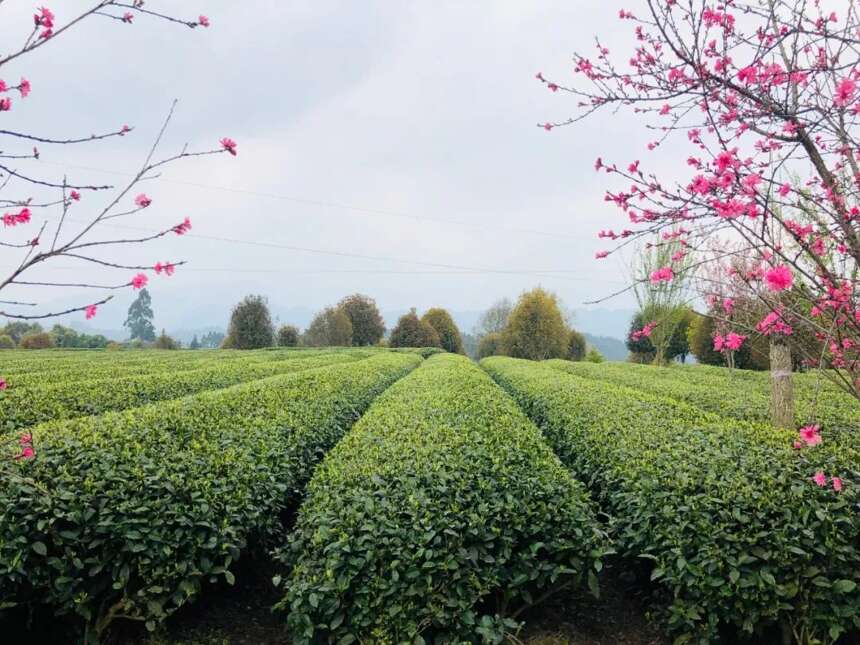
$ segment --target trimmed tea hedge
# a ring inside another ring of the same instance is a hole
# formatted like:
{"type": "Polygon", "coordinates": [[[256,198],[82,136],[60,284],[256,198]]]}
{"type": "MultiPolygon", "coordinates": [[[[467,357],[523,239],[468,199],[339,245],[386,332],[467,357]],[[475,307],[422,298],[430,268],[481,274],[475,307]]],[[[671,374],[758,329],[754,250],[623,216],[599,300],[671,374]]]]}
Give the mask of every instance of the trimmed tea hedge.
{"type": "Polygon", "coordinates": [[[519,401],[530,417],[540,426],[564,463],[586,482],[605,510],[613,516],[613,535],[624,554],[653,561],[652,579],[665,589],[667,625],[680,642],[714,642],[723,623],[753,634],[778,621],[791,628],[800,642],[830,641],[860,623],[860,524],[857,465],[828,451],[794,451],[790,446],[795,433],[724,419],[672,400],[604,382],[580,378],[545,365],[496,356],[482,361],[484,368],[519,401]],[[809,479],[818,468],[849,478],[852,483],[841,492],[815,486],[809,479]]]}
{"type": "Polygon", "coordinates": [[[499,643],[505,631],[515,627],[519,610],[544,593],[561,585],[590,585],[596,590],[596,577],[607,542],[596,522],[583,486],[574,481],[515,403],[466,357],[448,354],[430,357],[423,366],[385,392],[323,462],[313,478],[289,546],[279,556],[293,567],[280,608],[289,611],[288,621],[295,643],[321,642],[356,643],[456,642],[482,640],[499,643]]]}
{"type": "Polygon", "coordinates": [[[95,417],[45,424],[32,429],[36,458],[15,463],[15,472],[0,481],[0,606],[47,604],[62,614],[77,614],[98,634],[118,616],[145,620],[150,628],[195,596],[205,580],[234,579],[230,567],[251,540],[269,541],[280,533],[279,513],[295,503],[319,458],[334,445],[380,392],[422,362],[419,356],[385,353],[362,361],[283,375],[172,401],[95,417]]]}
{"type": "Polygon", "coordinates": [[[174,372],[166,369],[158,373],[107,379],[55,381],[38,388],[10,389],[0,394],[0,432],[6,432],[52,420],[62,420],[131,408],[162,400],[176,398],[190,394],[229,386],[274,375],[357,360],[368,353],[334,353],[319,355],[311,355],[285,360],[244,362],[232,361],[225,364],[215,364],[195,370],[174,372]]]}
{"type": "MultiPolygon", "coordinates": [[[[632,387],[652,393],[664,395],[721,415],[752,422],[769,423],[769,381],[762,373],[739,375],[724,369],[716,373],[714,368],[700,373],[697,368],[668,368],[641,365],[576,363],[560,360],[547,361],[552,366],[586,378],[595,378],[632,387]]],[[[856,447],[860,446],[857,435],[860,431],[860,402],[825,382],[818,388],[808,374],[795,374],[796,420],[797,428],[816,421],[830,437],[841,435],[856,447]]]]}

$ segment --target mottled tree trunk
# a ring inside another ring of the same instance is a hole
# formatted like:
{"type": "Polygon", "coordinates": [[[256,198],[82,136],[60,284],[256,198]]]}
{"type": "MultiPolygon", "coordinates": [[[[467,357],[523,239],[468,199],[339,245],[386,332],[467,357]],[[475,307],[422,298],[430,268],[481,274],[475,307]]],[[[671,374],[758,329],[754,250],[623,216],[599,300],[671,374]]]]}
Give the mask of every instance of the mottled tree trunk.
{"type": "Polygon", "coordinates": [[[772,338],[770,345],[771,392],[770,411],[771,422],[775,427],[788,428],[795,428],[795,415],[793,389],[791,349],[783,339],[772,338]]]}

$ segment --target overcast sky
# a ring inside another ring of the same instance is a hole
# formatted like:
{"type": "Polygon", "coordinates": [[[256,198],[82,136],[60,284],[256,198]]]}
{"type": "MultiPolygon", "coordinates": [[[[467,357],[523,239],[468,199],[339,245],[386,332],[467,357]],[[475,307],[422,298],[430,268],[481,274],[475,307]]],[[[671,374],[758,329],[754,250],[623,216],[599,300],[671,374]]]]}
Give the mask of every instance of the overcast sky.
{"type": "MultiPolygon", "coordinates": [[[[226,324],[227,308],[245,293],[262,293],[277,307],[321,308],[356,290],[373,296],[383,309],[438,306],[473,311],[538,284],[554,290],[572,308],[623,285],[627,270],[617,260],[594,261],[598,229],[625,226],[616,209],[602,201],[607,179],[592,170],[597,155],[624,163],[644,154],[645,134],[630,115],[599,114],[582,124],[545,133],[535,123],[563,119],[574,112],[574,98],[549,92],[533,78],[536,72],[567,81],[572,78],[572,52],[589,49],[594,34],[608,35],[609,43],[626,41],[632,24],[616,19],[620,3],[602,1],[364,2],[220,0],[172,2],[149,0],[152,10],[180,6],[187,17],[208,14],[213,27],[193,30],[139,16],[132,25],[95,17],[1,72],[8,82],[27,75],[34,92],[3,117],[3,126],[55,136],[88,134],[129,123],[136,130],[126,138],[72,147],[42,147],[42,162],[21,162],[20,169],[70,181],[120,184],[139,166],[174,97],[180,102],[161,152],[173,153],[186,141],[195,149],[213,148],[224,135],[237,140],[240,154],[180,162],[144,187],[154,205],[121,225],[154,229],[191,217],[194,233],[106,257],[140,263],[184,259],[191,263],[169,278],[152,276],[150,285],[159,324],[226,324]]],[[[32,3],[11,0],[0,7],[0,37],[6,49],[31,27],[32,3]]],[[[32,277],[62,281],[88,279],[103,282],[130,279],[124,271],[112,277],[61,260],[32,277]]],[[[99,314],[103,325],[120,325],[134,294],[125,290],[99,314]]],[[[109,196],[86,194],[71,214],[79,223],[109,196]]],[[[60,24],[90,3],[79,0],[51,4],[60,24]]],[[[66,304],[70,294],[45,289],[14,295],[66,304]]],[[[603,306],[629,307],[632,301],[622,298],[603,306]]],[[[100,235],[138,232],[106,227],[100,235]]],[[[3,267],[15,261],[4,249],[3,267]]]]}

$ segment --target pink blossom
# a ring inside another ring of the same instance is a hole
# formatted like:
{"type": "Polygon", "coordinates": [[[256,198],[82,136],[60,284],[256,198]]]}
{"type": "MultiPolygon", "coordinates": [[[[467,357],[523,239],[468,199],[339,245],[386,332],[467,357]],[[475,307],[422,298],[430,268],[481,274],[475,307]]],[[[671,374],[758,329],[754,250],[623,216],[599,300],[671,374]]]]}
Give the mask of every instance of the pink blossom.
{"type": "Polygon", "coordinates": [[[173,227],[173,231],[178,235],[182,235],[192,228],[190,219],[186,216],[183,221],[179,224],[173,227]]]}
{"type": "Polygon", "coordinates": [[[0,79],[0,92],[4,92],[8,91],[8,86],[4,80],[0,79]]]}
{"type": "Polygon", "coordinates": [[[803,445],[801,441],[795,440],[793,444],[793,448],[797,450],[801,449],[803,445]]]}
{"type": "Polygon", "coordinates": [[[16,459],[31,459],[36,455],[31,445],[27,445],[22,449],[22,453],[16,459]]]}
{"type": "Polygon", "coordinates": [[[822,443],[822,439],[819,433],[820,429],[818,425],[809,425],[801,428],[799,431],[800,438],[802,442],[809,446],[814,446],[822,443]]]}
{"type": "Polygon", "coordinates": [[[198,24],[206,28],[207,28],[211,25],[210,21],[208,17],[204,15],[200,15],[198,19],[198,24]]]}
{"type": "Polygon", "coordinates": [[[89,320],[95,317],[97,312],[97,305],[88,305],[85,310],[85,319],[89,320]]]}
{"type": "Polygon", "coordinates": [[[720,352],[723,351],[725,340],[723,336],[718,334],[713,337],[713,345],[714,351],[720,352]]]}
{"type": "Polygon", "coordinates": [[[833,488],[836,492],[840,492],[842,490],[843,484],[841,478],[837,477],[831,477],[831,481],[833,488]]]}
{"type": "Polygon", "coordinates": [[[223,149],[229,152],[233,156],[237,156],[237,143],[229,137],[225,137],[220,140],[220,143],[223,149]]]}
{"type": "Polygon", "coordinates": [[[51,29],[54,25],[53,21],[55,16],[49,8],[41,7],[38,11],[38,13],[34,15],[34,21],[35,25],[45,27],[51,29]]]}
{"type": "Polygon", "coordinates": [[[756,325],[756,330],[767,337],[773,334],[792,335],[793,331],[792,327],[787,324],[782,320],[782,311],[771,311],[756,325]]]}
{"type": "Polygon", "coordinates": [[[4,378],[0,377],[0,391],[6,390],[8,388],[8,384],[6,380],[4,378]]]}
{"type": "Polygon", "coordinates": [[[81,196],[79,192],[75,190],[72,190],[70,194],[71,199],[75,201],[80,201],[81,196]]]}
{"type": "Polygon", "coordinates": [[[756,82],[757,78],[757,74],[755,66],[749,66],[740,70],[738,74],[738,79],[745,84],[749,85],[756,82]]]}
{"type": "Polygon", "coordinates": [[[605,258],[609,255],[609,251],[603,250],[595,252],[595,258],[597,259],[601,259],[605,258]]]}
{"type": "Polygon", "coordinates": [[[783,291],[791,287],[793,280],[793,275],[789,267],[783,265],[779,265],[768,270],[765,275],[765,280],[769,288],[773,291],[783,291]]]}
{"type": "Polygon", "coordinates": [[[548,122],[547,122],[542,125],[542,127],[547,131],[549,131],[553,129],[554,125],[548,122]]]}
{"type": "Polygon", "coordinates": [[[743,343],[746,339],[746,336],[738,334],[734,332],[730,332],[725,338],[725,346],[728,350],[735,351],[739,350],[743,343]]]}
{"type": "Polygon", "coordinates": [[[727,297],[723,299],[722,306],[726,314],[730,316],[732,314],[734,306],[734,299],[727,297]]]}
{"type": "Polygon", "coordinates": [[[164,272],[166,276],[171,276],[175,271],[175,265],[171,263],[164,263],[158,262],[153,268],[156,274],[160,274],[164,272]]]}
{"type": "Polygon", "coordinates": [[[650,276],[650,280],[652,284],[658,284],[661,282],[668,282],[672,281],[674,277],[674,273],[671,267],[663,267],[652,272],[650,276]]]}
{"type": "Polygon", "coordinates": [[[126,124],[124,124],[120,130],[120,134],[121,136],[129,132],[132,129],[126,124]]]}
{"type": "Polygon", "coordinates": [[[820,487],[824,487],[826,485],[827,479],[823,471],[818,471],[812,478],[816,485],[820,487]]]}
{"type": "Polygon", "coordinates": [[[152,201],[146,194],[142,193],[135,197],[134,201],[137,206],[141,208],[145,208],[149,206],[152,202],[152,201]]]}
{"type": "Polygon", "coordinates": [[[19,84],[18,88],[22,98],[26,98],[30,94],[31,90],[31,84],[26,78],[22,78],[19,84]]]}
{"type": "Polygon", "coordinates": [[[702,175],[697,175],[693,180],[689,187],[689,190],[694,193],[704,195],[708,194],[711,190],[711,181],[702,175]]]}
{"type": "Polygon", "coordinates": [[[126,23],[132,23],[134,18],[134,14],[131,12],[125,12],[122,18],[122,21],[126,23]]]}
{"type": "Polygon", "coordinates": [[[789,183],[784,183],[779,189],[779,195],[783,197],[787,196],[791,190],[791,187],[789,183]]]}
{"type": "Polygon", "coordinates": [[[660,116],[661,115],[666,115],[670,113],[671,107],[668,103],[663,105],[659,111],[660,116]]]}
{"type": "Polygon", "coordinates": [[[0,112],[7,111],[11,110],[12,102],[11,97],[6,97],[1,99],[0,100],[0,112]]]}
{"type": "Polygon", "coordinates": [[[142,273],[137,273],[133,278],[131,282],[131,286],[135,289],[140,289],[146,286],[148,279],[146,275],[142,273]]]}
{"type": "Polygon", "coordinates": [[[850,78],[845,78],[838,83],[836,87],[836,95],[834,99],[834,104],[839,107],[844,107],[850,103],[854,96],[857,86],[855,81],[850,78]]]}

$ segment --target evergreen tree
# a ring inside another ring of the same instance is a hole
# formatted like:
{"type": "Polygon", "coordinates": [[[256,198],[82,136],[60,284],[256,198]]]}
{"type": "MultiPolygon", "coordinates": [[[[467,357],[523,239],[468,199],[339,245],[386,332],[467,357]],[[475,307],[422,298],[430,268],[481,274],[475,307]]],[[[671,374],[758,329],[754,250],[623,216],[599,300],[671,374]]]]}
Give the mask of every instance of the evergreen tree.
{"type": "Polygon", "coordinates": [[[152,322],[154,316],[151,304],[151,297],[146,288],[143,288],[129,308],[128,313],[124,326],[128,328],[130,333],[130,340],[140,340],[146,342],[153,342],[156,338],[155,328],[152,322]]]}
{"type": "Polygon", "coordinates": [[[422,320],[432,326],[438,334],[440,339],[441,347],[447,351],[453,353],[463,353],[463,343],[461,334],[456,324],[447,310],[440,308],[431,308],[423,315],[422,320]]]}
{"type": "Polygon", "coordinates": [[[275,334],[267,302],[262,296],[252,295],[246,297],[238,304],[233,309],[226,339],[225,346],[237,349],[253,349],[271,347],[275,344],[275,334]]]}
{"type": "Polygon", "coordinates": [[[338,306],[349,318],[352,328],[352,334],[351,345],[356,346],[377,345],[385,333],[385,324],[374,300],[367,296],[360,294],[354,294],[341,300],[338,306]]]}
{"type": "Polygon", "coordinates": [[[537,288],[529,292],[523,293],[508,317],[507,324],[502,334],[504,349],[511,357],[541,360],[564,357],[568,354],[569,333],[555,295],[541,288],[537,288]]]}
{"type": "Polygon", "coordinates": [[[189,346],[190,349],[194,350],[199,349],[201,348],[201,344],[196,334],[195,334],[189,346]]]}
{"type": "Polygon", "coordinates": [[[427,322],[418,318],[414,307],[410,312],[401,317],[392,332],[389,341],[390,347],[442,347],[438,332],[427,322]]]}

